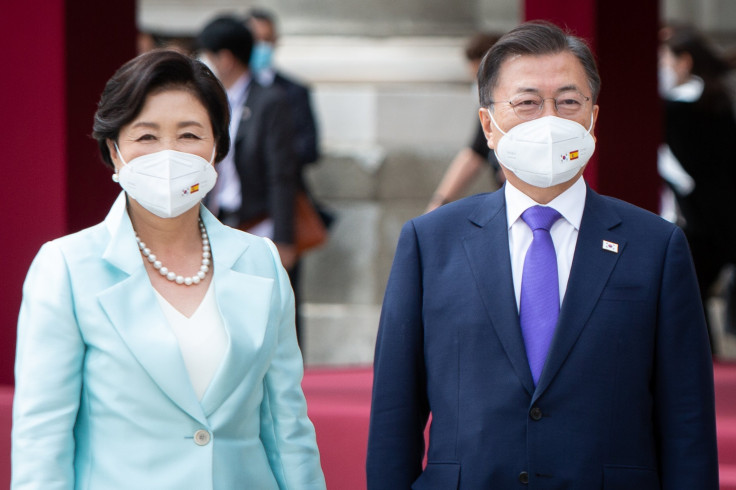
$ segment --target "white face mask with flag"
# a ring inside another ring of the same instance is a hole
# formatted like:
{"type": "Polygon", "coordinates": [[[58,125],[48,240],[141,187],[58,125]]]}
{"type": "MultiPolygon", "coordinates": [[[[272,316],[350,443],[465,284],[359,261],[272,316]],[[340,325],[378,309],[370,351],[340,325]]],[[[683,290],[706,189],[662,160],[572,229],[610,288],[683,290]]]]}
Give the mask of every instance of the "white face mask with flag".
{"type": "Polygon", "coordinates": [[[197,155],[171,150],[165,150],[140,156],[126,163],[120,153],[119,148],[115,145],[118,156],[124,165],[112,178],[117,181],[129,196],[150,212],[162,218],[171,218],[179,216],[200,202],[215,185],[217,174],[212,164],[214,159],[215,151],[210,162],[197,155]]]}
{"type": "Polygon", "coordinates": [[[505,132],[499,128],[489,109],[488,111],[492,122],[503,135],[496,145],[495,153],[500,163],[511,171],[520,179],[530,185],[541,188],[545,188],[564,183],[572,179],[589,160],[595,150],[595,141],[590,132],[593,126],[593,115],[588,130],[575,121],[554,116],[548,116],[524,122],[505,132]]]}

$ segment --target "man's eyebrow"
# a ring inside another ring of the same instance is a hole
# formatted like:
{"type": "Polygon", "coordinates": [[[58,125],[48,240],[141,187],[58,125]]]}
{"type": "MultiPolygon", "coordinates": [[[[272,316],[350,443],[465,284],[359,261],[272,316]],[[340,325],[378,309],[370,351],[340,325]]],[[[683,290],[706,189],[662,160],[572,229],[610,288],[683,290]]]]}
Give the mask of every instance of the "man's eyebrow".
{"type": "MultiPolygon", "coordinates": [[[[579,87],[574,84],[570,84],[557,88],[554,93],[560,93],[573,90],[574,91],[580,91],[579,87]]],[[[532,93],[539,94],[540,90],[534,87],[518,87],[515,91],[515,93],[532,93]]]]}

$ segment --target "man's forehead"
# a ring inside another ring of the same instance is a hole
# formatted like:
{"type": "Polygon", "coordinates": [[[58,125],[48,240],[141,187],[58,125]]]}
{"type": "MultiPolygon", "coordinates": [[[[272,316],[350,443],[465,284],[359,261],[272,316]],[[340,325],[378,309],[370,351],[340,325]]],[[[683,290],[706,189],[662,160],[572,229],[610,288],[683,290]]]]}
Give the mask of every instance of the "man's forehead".
{"type": "Polygon", "coordinates": [[[526,92],[549,90],[557,92],[572,89],[580,90],[580,88],[587,85],[587,77],[582,62],[573,54],[569,52],[560,52],[551,54],[537,55],[520,55],[516,54],[508,57],[499,65],[498,82],[495,89],[501,89],[505,91],[526,92]]]}

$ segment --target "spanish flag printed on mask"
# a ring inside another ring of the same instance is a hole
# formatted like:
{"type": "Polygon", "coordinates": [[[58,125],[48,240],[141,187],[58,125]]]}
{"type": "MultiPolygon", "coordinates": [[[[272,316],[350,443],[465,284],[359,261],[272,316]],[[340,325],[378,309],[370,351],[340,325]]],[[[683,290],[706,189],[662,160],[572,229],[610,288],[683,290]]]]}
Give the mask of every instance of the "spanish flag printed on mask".
{"type": "Polygon", "coordinates": [[[189,192],[191,194],[197,192],[199,189],[199,183],[198,183],[191,186],[189,192]]]}
{"type": "Polygon", "coordinates": [[[569,154],[569,158],[570,160],[574,160],[578,158],[579,156],[579,151],[577,150],[573,151],[572,150],[569,154]]]}

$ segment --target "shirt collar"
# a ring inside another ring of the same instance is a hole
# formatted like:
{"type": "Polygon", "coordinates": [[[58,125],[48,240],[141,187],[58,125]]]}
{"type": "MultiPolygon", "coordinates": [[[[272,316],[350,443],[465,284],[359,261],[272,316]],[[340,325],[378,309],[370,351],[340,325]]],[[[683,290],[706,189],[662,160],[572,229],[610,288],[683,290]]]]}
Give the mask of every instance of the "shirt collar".
{"type": "Polygon", "coordinates": [[[691,76],[689,80],[685,83],[675,87],[666,94],[666,98],[673,101],[686,102],[694,102],[700,99],[704,89],[704,82],[702,78],[695,76],[691,76]]]}
{"type": "Polygon", "coordinates": [[[250,75],[248,73],[244,73],[226,90],[227,96],[231,107],[238,107],[244,100],[247,89],[250,83],[251,79],[250,75]]]}
{"type": "Polygon", "coordinates": [[[266,86],[270,86],[274,83],[276,72],[273,67],[269,67],[260,71],[257,76],[258,78],[258,82],[262,85],[266,86]]]}
{"type": "MultiPolygon", "coordinates": [[[[581,176],[573,185],[546,205],[558,211],[576,230],[579,230],[582,218],[587,191],[584,179],[581,176]]],[[[518,220],[523,212],[528,208],[539,204],[528,196],[515,187],[507,180],[504,187],[506,204],[507,220],[509,229],[518,220]]]]}

